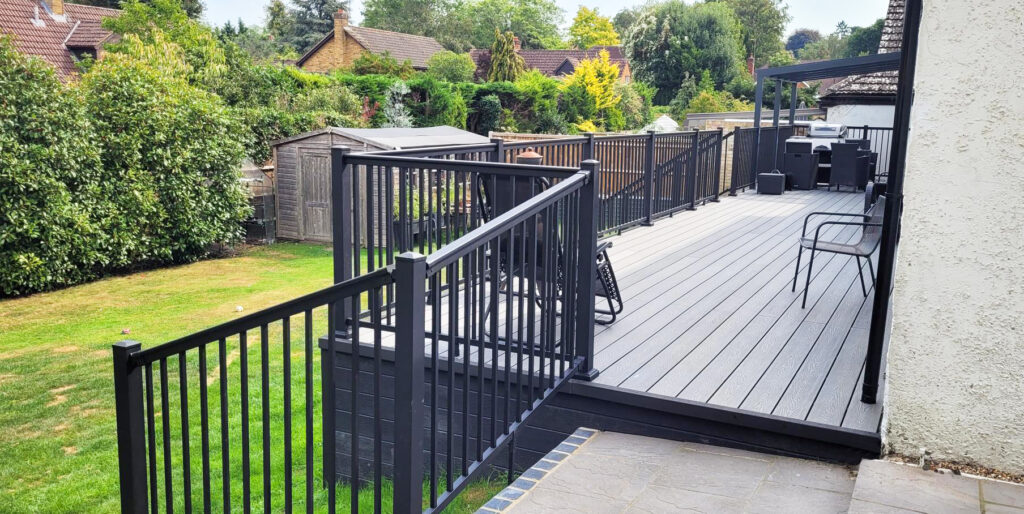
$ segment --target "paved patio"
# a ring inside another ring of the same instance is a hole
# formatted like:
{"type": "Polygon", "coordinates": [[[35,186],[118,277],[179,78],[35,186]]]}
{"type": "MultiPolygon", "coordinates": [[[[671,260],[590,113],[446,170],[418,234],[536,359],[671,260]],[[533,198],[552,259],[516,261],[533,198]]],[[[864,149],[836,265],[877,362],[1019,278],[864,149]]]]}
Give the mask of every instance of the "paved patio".
{"type": "Polygon", "coordinates": [[[939,473],[893,462],[864,460],[859,468],[696,444],[585,429],[580,429],[483,507],[479,513],[527,513],[716,512],[772,513],[785,512],[813,513],[954,512],[1024,514],[1024,485],[939,473]]]}

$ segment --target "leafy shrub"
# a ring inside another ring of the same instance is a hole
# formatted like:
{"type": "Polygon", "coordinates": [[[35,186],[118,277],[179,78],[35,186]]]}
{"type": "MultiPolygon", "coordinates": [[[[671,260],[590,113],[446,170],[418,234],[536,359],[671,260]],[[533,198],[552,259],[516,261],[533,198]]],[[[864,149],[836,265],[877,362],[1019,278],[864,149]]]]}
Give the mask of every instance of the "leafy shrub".
{"type": "Polygon", "coordinates": [[[442,51],[431,56],[427,62],[427,75],[435,79],[455,83],[472,81],[476,70],[476,66],[473,60],[469,55],[464,53],[460,54],[449,51],[442,51]]]}
{"type": "Polygon", "coordinates": [[[354,60],[350,68],[352,73],[359,75],[375,74],[380,75],[389,75],[396,76],[402,79],[407,79],[412,77],[416,73],[409,60],[400,63],[386,51],[380,55],[365,51],[356,60],[354,60]]]}
{"type": "Polygon", "coordinates": [[[248,206],[238,181],[238,166],[243,156],[245,132],[237,117],[217,97],[190,84],[179,72],[186,65],[179,47],[157,36],[149,44],[130,34],[124,38],[122,51],[110,53],[82,77],[80,86],[100,141],[105,195],[111,202],[105,229],[108,240],[105,250],[108,269],[192,261],[206,255],[212,244],[238,239],[241,221],[248,214],[248,206]]]}
{"type": "Polygon", "coordinates": [[[15,50],[9,37],[0,37],[0,186],[0,297],[45,290],[94,278],[105,260],[102,250],[105,240],[94,215],[105,210],[104,196],[100,192],[103,182],[96,136],[77,92],[61,84],[50,66],[37,59],[24,57],[15,50]]]}
{"type": "Polygon", "coordinates": [[[476,109],[477,117],[477,132],[485,135],[498,130],[500,125],[502,112],[501,103],[497,95],[490,94],[481,98],[477,103],[476,109]]]}

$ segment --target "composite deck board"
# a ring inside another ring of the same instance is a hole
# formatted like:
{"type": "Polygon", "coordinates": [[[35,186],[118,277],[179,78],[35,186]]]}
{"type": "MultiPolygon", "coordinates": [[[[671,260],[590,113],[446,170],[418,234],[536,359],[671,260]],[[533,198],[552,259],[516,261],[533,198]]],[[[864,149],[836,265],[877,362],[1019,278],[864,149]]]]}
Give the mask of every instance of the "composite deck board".
{"type": "MultiPolygon", "coordinates": [[[[859,402],[873,292],[865,260],[861,261],[870,295],[864,297],[853,257],[819,253],[815,259],[806,309],[799,304],[808,263],[808,252],[803,254],[797,291],[791,291],[796,255],[796,241],[806,214],[813,211],[858,212],[864,203],[862,194],[794,190],[778,197],[746,193],[656,221],[653,227],[639,227],[610,238],[614,245],[609,251],[625,301],[625,311],[614,325],[595,329],[595,362],[599,384],[850,429],[877,432],[882,407],[859,402]]],[[[829,240],[856,241],[860,229],[834,227],[822,231],[829,240]]]]}
{"type": "MultiPolygon", "coordinates": [[[[597,384],[785,418],[877,433],[882,407],[859,402],[873,291],[865,299],[860,287],[856,263],[852,257],[820,253],[815,258],[806,309],[800,306],[801,293],[809,262],[806,250],[802,256],[797,291],[791,291],[796,257],[796,242],[806,214],[815,211],[855,212],[863,208],[862,194],[794,190],[780,197],[746,193],[656,221],[654,227],[639,227],[609,238],[614,246],[609,250],[626,308],[613,325],[595,327],[595,366],[600,372],[597,384]]],[[[524,338],[527,323],[520,319],[518,299],[513,298],[513,326],[506,327],[507,305],[503,294],[496,312],[500,337],[524,338]]],[[[470,357],[474,369],[482,359],[485,369],[505,373],[506,353],[498,351],[496,364],[489,337],[482,353],[474,343],[470,357]]],[[[861,236],[858,228],[834,226],[823,229],[823,238],[847,243],[861,236]]],[[[437,310],[442,334],[449,334],[450,303],[445,293],[437,310]]],[[[467,312],[463,299],[458,305],[456,335],[463,337],[467,312]]],[[[537,335],[543,308],[523,302],[524,313],[533,308],[537,335]]],[[[518,355],[513,353],[508,361],[510,373],[518,373],[518,355]]],[[[382,347],[394,347],[393,333],[383,333],[382,347]]],[[[438,343],[438,358],[447,358],[447,343],[438,343]]],[[[433,309],[427,308],[426,329],[433,329],[433,309]]],[[[361,330],[362,340],[372,341],[370,330],[361,330]]],[[[555,330],[561,334],[560,318],[555,319],[555,330]]],[[[528,369],[531,358],[525,356],[522,367],[528,369]]]]}

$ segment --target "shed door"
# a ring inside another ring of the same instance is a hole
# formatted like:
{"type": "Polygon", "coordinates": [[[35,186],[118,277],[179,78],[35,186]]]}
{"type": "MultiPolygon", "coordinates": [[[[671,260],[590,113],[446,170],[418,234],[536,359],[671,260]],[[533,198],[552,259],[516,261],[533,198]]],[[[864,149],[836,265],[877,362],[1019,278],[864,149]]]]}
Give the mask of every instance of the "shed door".
{"type": "Polygon", "coordinates": [[[331,240],[331,202],[330,160],[328,154],[302,153],[300,159],[303,230],[304,238],[326,241],[331,240]]]}

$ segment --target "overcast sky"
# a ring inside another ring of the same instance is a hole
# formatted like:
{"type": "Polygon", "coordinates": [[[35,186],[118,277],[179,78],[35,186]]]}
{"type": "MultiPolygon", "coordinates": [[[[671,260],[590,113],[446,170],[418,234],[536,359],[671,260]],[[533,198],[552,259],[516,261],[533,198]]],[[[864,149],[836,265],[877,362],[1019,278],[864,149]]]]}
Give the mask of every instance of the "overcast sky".
{"type": "MultiPolygon", "coordinates": [[[[818,30],[824,34],[831,33],[838,22],[844,21],[851,26],[866,26],[885,16],[888,0],[785,0],[792,18],[787,30],[787,36],[793,29],[806,27],[818,30]]],[[[265,17],[265,7],[271,0],[205,0],[205,19],[211,24],[220,25],[229,20],[233,21],[239,18],[247,24],[262,24],[265,17]]],[[[587,0],[584,5],[598,8],[602,15],[611,16],[626,5],[640,5],[643,1],[601,0],[587,0]]],[[[565,23],[569,23],[581,3],[579,0],[556,0],[557,4],[565,11],[565,23]]],[[[361,11],[363,0],[350,0],[353,12],[353,21],[357,23],[361,18],[361,11]]]]}

